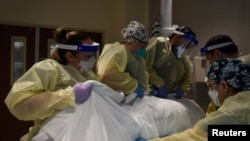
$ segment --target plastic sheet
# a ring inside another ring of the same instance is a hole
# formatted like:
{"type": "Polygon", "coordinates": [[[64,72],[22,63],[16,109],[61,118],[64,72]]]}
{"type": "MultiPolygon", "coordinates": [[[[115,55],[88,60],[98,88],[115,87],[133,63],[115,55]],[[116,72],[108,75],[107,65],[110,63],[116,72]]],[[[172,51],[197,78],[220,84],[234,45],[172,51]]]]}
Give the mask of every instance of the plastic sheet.
{"type": "Polygon", "coordinates": [[[167,99],[162,99],[152,96],[145,96],[143,99],[139,98],[128,97],[129,101],[124,102],[128,104],[121,105],[120,103],[124,97],[115,91],[112,90],[108,87],[98,82],[92,81],[87,81],[87,83],[93,83],[93,90],[88,100],[84,103],[60,112],[53,117],[47,120],[46,124],[41,129],[39,133],[32,141],[44,141],[45,137],[55,141],[100,141],[98,140],[107,141],[133,141],[141,137],[146,139],[150,139],[168,135],[182,131],[193,126],[197,121],[205,116],[204,112],[202,110],[194,101],[186,99],[175,100],[167,99]]]}

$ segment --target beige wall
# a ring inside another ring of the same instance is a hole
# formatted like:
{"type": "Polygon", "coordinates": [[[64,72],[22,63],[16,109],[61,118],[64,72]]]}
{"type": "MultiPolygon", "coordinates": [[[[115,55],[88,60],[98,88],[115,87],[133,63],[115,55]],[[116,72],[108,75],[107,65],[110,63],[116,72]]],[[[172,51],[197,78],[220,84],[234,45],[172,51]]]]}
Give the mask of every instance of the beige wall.
{"type": "Polygon", "coordinates": [[[65,26],[71,28],[82,29],[90,31],[98,31],[104,33],[104,42],[109,42],[120,41],[121,37],[120,32],[123,27],[131,20],[137,20],[148,26],[148,1],[142,0],[71,0],[73,1],[65,0],[56,0],[46,1],[26,0],[24,1],[11,0],[7,1],[1,2],[0,9],[0,23],[11,24],[39,26],[46,27],[50,27],[65,26]]]}
{"type": "MultiPolygon", "coordinates": [[[[151,27],[154,21],[160,17],[160,6],[161,0],[83,0],[72,0],[74,1],[62,0],[41,1],[27,0],[23,1],[9,0],[1,3],[0,8],[0,23],[43,26],[48,27],[66,26],[72,28],[77,28],[86,30],[104,32],[104,43],[109,42],[118,41],[121,39],[120,32],[123,27],[131,20],[137,20],[143,23],[151,32],[151,27]]],[[[219,33],[228,34],[233,38],[238,45],[241,53],[250,53],[248,46],[250,42],[248,38],[250,31],[250,16],[247,15],[250,11],[250,0],[173,0],[173,5],[172,20],[173,24],[184,25],[190,26],[197,34],[200,43],[194,52],[193,56],[198,54],[199,48],[203,46],[208,39],[212,36],[219,33]]]]}

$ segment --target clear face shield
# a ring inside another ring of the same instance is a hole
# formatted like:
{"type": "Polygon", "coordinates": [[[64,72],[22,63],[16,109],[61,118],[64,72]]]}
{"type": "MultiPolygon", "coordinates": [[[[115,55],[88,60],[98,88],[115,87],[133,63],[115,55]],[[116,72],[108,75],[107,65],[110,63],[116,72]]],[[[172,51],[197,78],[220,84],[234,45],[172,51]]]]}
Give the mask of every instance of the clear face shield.
{"type": "Polygon", "coordinates": [[[73,50],[77,51],[82,52],[82,60],[79,65],[80,67],[80,71],[87,71],[87,72],[91,70],[98,59],[99,55],[99,51],[100,45],[99,43],[94,42],[91,44],[84,44],[74,45],[58,44],[57,47],[61,49],[73,50]]]}
{"type": "Polygon", "coordinates": [[[215,60],[216,60],[215,56],[210,52],[216,49],[227,47],[227,46],[235,44],[232,42],[223,42],[225,43],[221,43],[209,46],[205,46],[200,49],[200,53],[199,54],[202,58],[203,56],[204,61],[202,62],[205,62],[203,66],[205,66],[206,70],[205,68],[205,71],[207,74],[209,69],[211,65],[211,63],[215,60]]]}
{"type": "Polygon", "coordinates": [[[82,44],[78,45],[78,51],[81,51],[85,53],[86,57],[86,59],[84,59],[85,61],[94,60],[98,60],[99,54],[100,44],[95,42],[91,43],[93,44],[82,44]]]}
{"type": "Polygon", "coordinates": [[[200,49],[200,53],[201,55],[205,55],[210,51],[217,49],[226,47],[235,44],[232,42],[223,42],[225,43],[221,43],[209,46],[205,46],[200,49]]]}
{"type": "Polygon", "coordinates": [[[178,42],[179,46],[175,49],[177,49],[176,54],[177,58],[182,58],[182,57],[190,55],[195,46],[199,45],[198,44],[198,41],[194,36],[190,34],[186,34],[181,32],[176,33],[182,35],[182,39],[178,41],[180,42],[178,42]]]}

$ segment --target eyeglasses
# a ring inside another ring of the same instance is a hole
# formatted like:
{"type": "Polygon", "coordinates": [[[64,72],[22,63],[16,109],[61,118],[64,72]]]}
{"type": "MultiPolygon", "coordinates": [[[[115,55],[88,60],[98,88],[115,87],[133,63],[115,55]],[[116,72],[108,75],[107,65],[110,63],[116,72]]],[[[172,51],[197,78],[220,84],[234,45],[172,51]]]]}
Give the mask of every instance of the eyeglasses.
{"type": "Polygon", "coordinates": [[[149,43],[147,41],[143,41],[133,36],[130,36],[139,42],[146,44],[145,45],[145,46],[149,43]]]}
{"type": "Polygon", "coordinates": [[[217,83],[215,82],[207,82],[206,85],[207,83],[207,88],[210,89],[215,89],[217,87],[217,83]]]}

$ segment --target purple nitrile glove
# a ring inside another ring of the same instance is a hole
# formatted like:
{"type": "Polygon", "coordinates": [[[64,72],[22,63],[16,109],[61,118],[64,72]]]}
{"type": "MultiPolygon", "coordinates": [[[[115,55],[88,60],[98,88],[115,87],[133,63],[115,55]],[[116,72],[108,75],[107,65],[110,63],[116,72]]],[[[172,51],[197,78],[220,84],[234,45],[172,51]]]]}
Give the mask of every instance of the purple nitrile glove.
{"type": "Polygon", "coordinates": [[[176,99],[181,99],[183,97],[184,93],[183,89],[179,87],[175,90],[176,95],[175,96],[176,99]]]}
{"type": "Polygon", "coordinates": [[[78,82],[73,86],[73,90],[75,94],[75,101],[78,103],[82,103],[90,96],[92,89],[92,84],[88,83],[78,82]]]}
{"type": "Polygon", "coordinates": [[[162,86],[158,88],[156,97],[163,98],[167,98],[167,90],[165,86],[162,86]]]}

